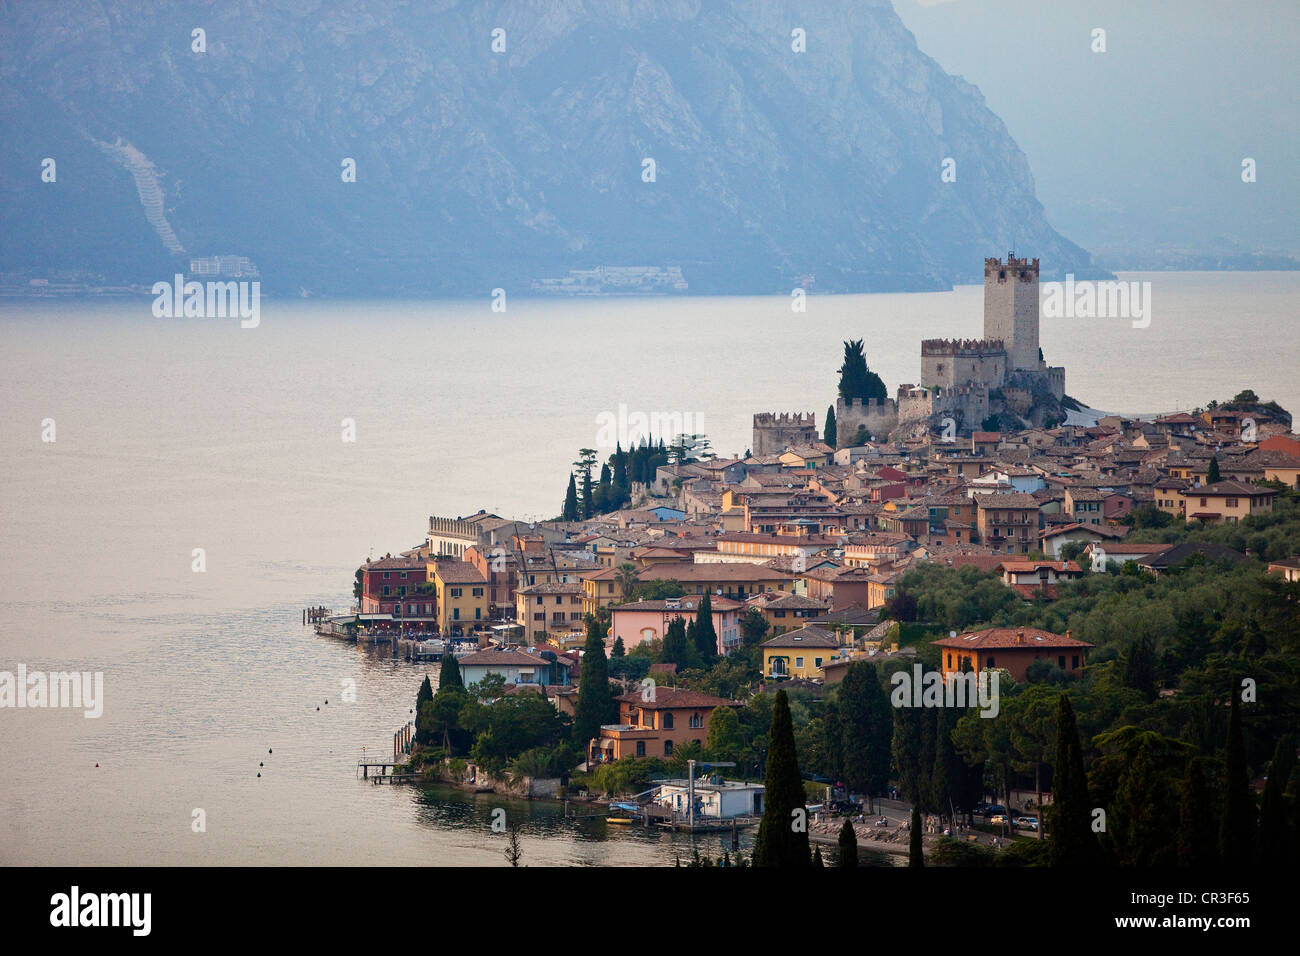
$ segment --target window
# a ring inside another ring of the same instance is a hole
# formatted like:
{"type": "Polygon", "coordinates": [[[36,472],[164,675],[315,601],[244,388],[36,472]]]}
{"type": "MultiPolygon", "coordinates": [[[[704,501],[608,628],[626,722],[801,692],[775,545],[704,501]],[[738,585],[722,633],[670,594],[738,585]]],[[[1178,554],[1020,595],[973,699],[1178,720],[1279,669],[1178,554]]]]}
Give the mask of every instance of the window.
{"type": "Polygon", "coordinates": [[[674,720],[671,712],[667,712],[662,715],[661,726],[664,729],[674,729],[674,720]]]}
{"type": "Polygon", "coordinates": [[[796,657],[795,662],[795,668],[802,668],[804,665],[804,659],[801,657],[796,657]]]}
{"type": "Polygon", "coordinates": [[[457,587],[458,588],[450,588],[450,594],[452,598],[458,598],[462,596],[462,589],[457,587]]]}
{"type": "Polygon", "coordinates": [[[453,620],[459,620],[460,616],[460,607],[453,607],[453,620]]]}
{"type": "Polygon", "coordinates": [[[1238,498],[1226,498],[1226,506],[1230,508],[1237,507],[1238,503],[1238,498]]]}
{"type": "Polygon", "coordinates": [[[818,668],[822,666],[823,659],[819,657],[814,659],[814,666],[818,668]]]}
{"type": "Polygon", "coordinates": [[[1201,497],[1200,500],[1200,506],[1204,508],[1207,504],[1207,500],[1205,497],[1201,497]]]}
{"type": "Polygon", "coordinates": [[[402,579],[406,579],[407,577],[407,572],[404,571],[400,573],[401,580],[402,579]]]}
{"type": "Polygon", "coordinates": [[[670,740],[664,740],[664,756],[671,756],[673,751],[673,742],[670,740]]]}
{"type": "Polygon", "coordinates": [[[636,743],[636,757],[645,757],[646,753],[645,740],[638,740],[636,743]]]}
{"type": "Polygon", "coordinates": [[[986,667],[991,668],[995,667],[995,659],[992,655],[986,658],[986,667]]]}
{"type": "Polygon", "coordinates": [[[952,655],[951,653],[948,653],[947,658],[947,666],[951,669],[953,664],[952,655]]]}
{"type": "Polygon", "coordinates": [[[1071,665],[1072,669],[1077,669],[1079,666],[1079,655],[1072,655],[1072,663],[1071,665]]]}
{"type": "Polygon", "coordinates": [[[384,596],[390,596],[390,590],[389,586],[384,586],[382,592],[384,596]]]}
{"type": "Polygon", "coordinates": [[[484,588],[480,587],[472,588],[472,597],[482,597],[484,594],[484,588]]]}
{"type": "Polygon", "coordinates": [[[703,719],[701,714],[697,712],[692,714],[689,720],[689,727],[692,729],[699,729],[703,727],[703,719]]]}
{"type": "Polygon", "coordinates": [[[1059,666],[1062,670],[1066,669],[1066,659],[1065,655],[1059,655],[1058,662],[1059,666]]]}
{"type": "Polygon", "coordinates": [[[475,620],[481,620],[481,607],[475,607],[475,620]]]}

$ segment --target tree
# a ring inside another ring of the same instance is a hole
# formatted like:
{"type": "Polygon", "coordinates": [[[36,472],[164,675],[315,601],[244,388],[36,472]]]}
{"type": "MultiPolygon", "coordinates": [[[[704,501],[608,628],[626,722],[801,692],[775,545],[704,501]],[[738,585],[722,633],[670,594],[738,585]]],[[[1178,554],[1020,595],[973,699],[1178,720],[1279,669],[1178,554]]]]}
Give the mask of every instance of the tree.
{"type": "Polygon", "coordinates": [[[711,597],[707,589],[700,600],[695,621],[694,643],[699,653],[701,664],[706,668],[712,666],[717,657],[717,646],[718,640],[712,615],[711,597]]]}
{"type": "Polygon", "coordinates": [[[1221,861],[1230,866],[1246,866],[1252,859],[1255,841],[1256,821],[1256,808],[1250,790],[1238,695],[1235,690],[1231,693],[1225,761],[1226,765],[1225,790],[1219,836],[1219,853],[1221,861]]]}
{"type": "Polygon", "coordinates": [[[1068,695],[1062,692],[1059,696],[1056,719],[1056,752],[1053,770],[1054,794],[1052,807],[1051,864],[1058,867],[1094,866],[1100,863],[1100,849],[1091,827],[1092,811],[1076,719],[1068,695]]]}
{"type": "Polygon", "coordinates": [[[1209,463],[1207,475],[1207,484],[1214,484],[1222,481],[1217,456],[1217,455],[1212,457],[1209,463]]]}
{"type": "Polygon", "coordinates": [[[621,636],[617,636],[611,649],[611,658],[620,658],[625,656],[625,646],[621,636]]]}
{"type": "Polygon", "coordinates": [[[519,828],[518,824],[513,824],[508,828],[507,835],[507,845],[504,850],[504,854],[507,860],[512,867],[519,867],[522,856],[522,847],[519,834],[519,828]]]}
{"type": "Polygon", "coordinates": [[[353,587],[354,598],[359,602],[362,596],[363,583],[364,577],[364,570],[359,567],[356,571],[354,577],[354,589],[353,587]]]}
{"type": "Polygon", "coordinates": [[[465,688],[458,662],[449,647],[443,651],[441,662],[439,680],[439,691],[451,688],[465,688]]]}
{"type": "Polygon", "coordinates": [[[1177,855],[1179,866],[1195,868],[1202,868],[1215,865],[1217,857],[1217,837],[1213,821],[1213,806],[1205,768],[1207,759],[1197,756],[1188,761],[1183,781],[1179,815],[1179,831],[1177,843],[1177,855]]]}
{"type": "Polygon", "coordinates": [[[415,710],[418,715],[422,704],[433,700],[434,695],[429,677],[426,675],[418,690],[415,710]]]}
{"type": "Polygon", "coordinates": [[[572,472],[570,475],[561,515],[563,521],[570,522],[577,521],[579,517],[578,503],[575,477],[572,472]]]}
{"type": "Polygon", "coordinates": [[[634,564],[627,562],[623,562],[615,569],[615,579],[623,601],[633,601],[638,586],[637,571],[634,564]]]}
{"type": "Polygon", "coordinates": [[[711,713],[705,747],[708,758],[717,761],[731,761],[739,763],[741,752],[745,745],[744,735],[735,709],[729,706],[718,706],[711,713]]]}
{"type": "Polygon", "coordinates": [[[1269,769],[1260,814],[1256,853],[1256,864],[1266,866],[1281,866],[1286,864],[1290,840],[1287,804],[1283,793],[1292,770],[1296,765],[1295,753],[1296,749],[1295,737],[1285,733],[1278,741],[1269,769]]]}
{"type": "Polygon", "coordinates": [[[833,404],[827,408],[823,439],[825,444],[832,448],[837,448],[837,429],[834,408],[833,404]]]}
{"type": "Polygon", "coordinates": [[[682,617],[678,616],[671,621],[666,629],[661,648],[661,662],[676,664],[679,670],[685,669],[689,662],[689,654],[690,648],[687,638],[686,622],[682,617]]]}
{"type": "Polygon", "coordinates": [[[590,472],[585,472],[583,478],[581,517],[585,520],[591,518],[595,512],[595,503],[593,499],[593,486],[590,472]]]}
{"type": "Polygon", "coordinates": [[[842,732],[844,778],[850,788],[869,795],[873,802],[888,780],[891,742],[893,735],[893,711],[874,664],[858,661],[848,667],[840,686],[839,715],[842,732]]]}
{"type": "Polygon", "coordinates": [[[924,867],[924,860],[922,836],[922,824],[920,811],[914,806],[911,812],[910,825],[909,854],[908,867],[924,867]]]}
{"type": "Polygon", "coordinates": [[[745,645],[752,645],[757,644],[763,640],[769,628],[769,624],[757,608],[750,606],[741,621],[740,625],[742,640],[745,645]]]}
{"type": "Polygon", "coordinates": [[[770,726],[765,785],[765,807],[753,855],[753,862],[756,867],[805,867],[809,865],[809,843],[806,825],[806,810],[803,786],[798,766],[788,697],[783,689],[775,695],[770,726]]]}
{"type": "Polygon", "coordinates": [[[839,851],[838,858],[838,866],[854,868],[859,866],[858,848],[855,830],[850,819],[846,818],[839,833],[838,840],[839,851]]]}
{"type": "Polygon", "coordinates": [[[1154,642],[1150,635],[1142,634],[1131,643],[1124,664],[1123,679],[1125,685],[1139,691],[1148,702],[1156,698],[1157,691],[1157,666],[1154,642]]]}
{"type": "Polygon", "coordinates": [[[608,677],[608,664],[605,653],[603,636],[599,625],[594,616],[589,615],[586,624],[586,639],[580,665],[580,680],[578,698],[575,708],[571,738],[586,751],[590,740],[599,736],[601,726],[613,722],[617,717],[617,704],[612,693],[608,677]]]}
{"type": "Polygon", "coordinates": [[[864,355],[863,340],[850,340],[844,342],[844,353],[843,364],[839,370],[840,375],[839,392],[840,397],[846,400],[857,399],[864,401],[871,399],[882,401],[887,398],[887,389],[879,376],[869,370],[864,355]]]}
{"type": "Polygon", "coordinates": [[[820,846],[817,846],[814,851],[812,866],[816,868],[824,868],[825,864],[820,851],[820,846]]]}

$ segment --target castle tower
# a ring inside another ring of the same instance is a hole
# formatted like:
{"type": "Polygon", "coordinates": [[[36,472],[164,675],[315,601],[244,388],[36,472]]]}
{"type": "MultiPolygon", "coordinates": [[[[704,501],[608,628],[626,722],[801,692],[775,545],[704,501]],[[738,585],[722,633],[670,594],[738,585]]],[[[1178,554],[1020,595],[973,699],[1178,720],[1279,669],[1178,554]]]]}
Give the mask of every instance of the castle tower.
{"type": "Polygon", "coordinates": [[[984,278],[984,338],[990,340],[1001,340],[1007,352],[1009,373],[1015,370],[1036,370],[1040,369],[1039,346],[1039,259],[1018,259],[1010,252],[1004,264],[1000,258],[986,258],[984,278]]]}
{"type": "Polygon", "coordinates": [[[797,413],[756,413],[753,417],[753,436],[752,453],[756,456],[780,455],[788,446],[807,446],[818,440],[815,412],[797,413]]]}

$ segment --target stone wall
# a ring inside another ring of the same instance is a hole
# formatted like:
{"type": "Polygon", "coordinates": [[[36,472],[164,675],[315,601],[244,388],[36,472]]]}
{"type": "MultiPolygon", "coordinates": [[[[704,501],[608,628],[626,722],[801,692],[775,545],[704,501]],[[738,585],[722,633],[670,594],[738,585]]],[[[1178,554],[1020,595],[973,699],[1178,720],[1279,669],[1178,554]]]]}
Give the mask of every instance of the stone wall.
{"type": "Polygon", "coordinates": [[[808,445],[821,439],[816,427],[815,412],[802,413],[756,413],[753,418],[753,436],[752,453],[756,456],[779,455],[789,446],[808,445]]]}

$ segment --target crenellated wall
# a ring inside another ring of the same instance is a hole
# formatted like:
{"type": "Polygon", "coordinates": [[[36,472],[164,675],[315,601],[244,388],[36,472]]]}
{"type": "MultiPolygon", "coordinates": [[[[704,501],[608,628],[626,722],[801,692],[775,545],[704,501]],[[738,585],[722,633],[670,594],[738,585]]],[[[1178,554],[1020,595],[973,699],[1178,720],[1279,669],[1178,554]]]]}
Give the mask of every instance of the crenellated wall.
{"type": "Polygon", "coordinates": [[[817,429],[815,412],[801,413],[776,413],[767,412],[753,414],[753,438],[752,453],[756,456],[779,455],[789,446],[810,444],[821,439],[817,429]]]}

